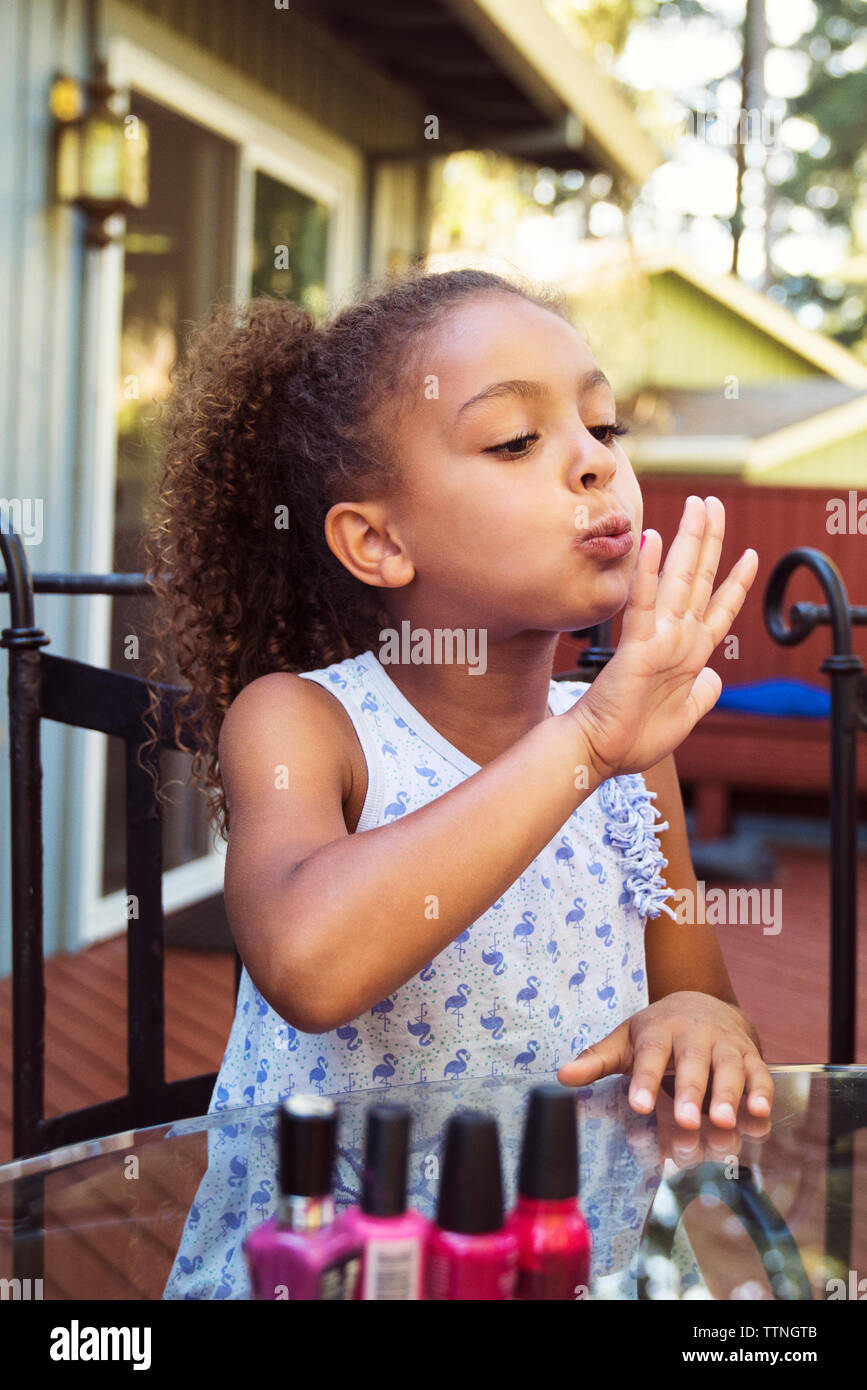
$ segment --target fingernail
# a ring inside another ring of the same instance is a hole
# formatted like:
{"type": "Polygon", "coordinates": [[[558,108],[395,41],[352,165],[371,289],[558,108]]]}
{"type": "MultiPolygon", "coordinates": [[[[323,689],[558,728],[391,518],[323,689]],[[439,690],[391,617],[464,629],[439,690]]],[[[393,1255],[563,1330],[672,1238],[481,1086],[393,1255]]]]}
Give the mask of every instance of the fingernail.
{"type": "Polygon", "coordinates": [[[678,1108],[678,1113],[685,1119],[700,1121],[700,1113],[697,1105],[693,1102],[683,1102],[678,1108]]]}
{"type": "Polygon", "coordinates": [[[645,533],[644,530],[641,534],[640,544],[639,549],[643,546],[645,539],[645,533]]]}
{"type": "Polygon", "coordinates": [[[641,1088],[634,1093],[632,1098],[633,1104],[643,1108],[650,1108],[654,1102],[651,1094],[646,1088],[641,1088]]]}
{"type": "Polygon", "coordinates": [[[717,1113],[720,1119],[728,1121],[733,1124],[735,1120],[735,1116],[732,1106],[728,1103],[722,1103],[717,1108],[717,1113]]]}

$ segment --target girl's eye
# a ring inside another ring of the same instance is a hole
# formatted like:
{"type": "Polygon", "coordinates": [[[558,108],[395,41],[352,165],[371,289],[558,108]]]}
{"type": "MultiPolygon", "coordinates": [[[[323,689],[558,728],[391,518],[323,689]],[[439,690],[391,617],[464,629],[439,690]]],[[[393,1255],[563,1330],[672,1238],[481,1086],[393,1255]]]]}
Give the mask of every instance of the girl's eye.
{"type": "Polygon", "coordinates": [[[625,435],[628,431],[628,427],[619,423],[614,423],[598,426],[588,427],[589,433],[595,438],[609,447],[615,437],[625,435]]]}
{"type": "Polygon", "coordinates": [[[483,451],[494,454],[506,454],[512,458],[523,457],[527,451],[518,452],[518,447],[537,440],[539,435],[532,433],[525,433],[514,438],[501,445],[488,448],[483,451]]]}

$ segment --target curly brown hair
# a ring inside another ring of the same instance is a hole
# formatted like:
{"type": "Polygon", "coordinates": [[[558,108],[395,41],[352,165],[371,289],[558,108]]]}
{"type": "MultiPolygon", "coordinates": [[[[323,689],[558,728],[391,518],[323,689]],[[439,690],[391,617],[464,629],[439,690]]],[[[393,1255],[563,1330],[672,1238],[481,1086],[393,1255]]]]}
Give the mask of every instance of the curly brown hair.
{"type": "Polygon", "coordinates": [[[174,366],[164,418],[166,431],[162,473],[148,503],[144,552],[155,597],[146,739],[141,755],[152,755],[165,719],[162,683],[173,664],[186,684],[171,708],[176,745],[193,755],[191,774],[207,795],[212,823],[227,840],[230,814],[218,769],[218,738],[224,715],[243,687],[265,673],[315,670],[375,647],[382,628],[392,623],[380,589],[360,583],[336,558],[325,539],[324,518],[336,501],[386,495],[400,484],[400,462],[393,445],[402,405],[417,393],[422,354],[432,335],[453,307],[481,293],[516,294],[568,319],[566,303],[549,289],[472,268],[433,273],[414,268],[367,282],[355,300],[322,326],[294,302],[264,296],[214,307],[174,366]]]}

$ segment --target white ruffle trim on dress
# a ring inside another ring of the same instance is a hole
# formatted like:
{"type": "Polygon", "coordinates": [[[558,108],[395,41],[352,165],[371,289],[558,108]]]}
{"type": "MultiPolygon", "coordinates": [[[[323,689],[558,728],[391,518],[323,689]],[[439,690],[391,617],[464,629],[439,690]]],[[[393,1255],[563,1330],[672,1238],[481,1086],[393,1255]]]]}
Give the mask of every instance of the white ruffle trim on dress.
{"type": "Polygon", "coordinates": [[[625,774],[606,780],[599,788],[600,802],[607,817],[605,842],[621,849],[629,869],[625,885],[632,895],[636,907],[643,917],[659,917],[661,910],[677,921],[676,913],[665,900],[674,890],[665,883],[660,872],[669,863],[663,856],[655,831],[669,829],[669,822],[654,823],[660,812],[652,803],[657,794],[648,790],[639,774],[625,774]]]}

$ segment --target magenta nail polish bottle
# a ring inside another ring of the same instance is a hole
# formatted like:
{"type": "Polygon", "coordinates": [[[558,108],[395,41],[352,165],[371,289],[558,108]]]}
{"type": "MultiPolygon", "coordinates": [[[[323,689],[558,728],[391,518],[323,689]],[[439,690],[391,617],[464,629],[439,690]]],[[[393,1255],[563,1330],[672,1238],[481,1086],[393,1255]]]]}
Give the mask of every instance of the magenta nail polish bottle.
{"type": "Polygon", "coordinates": [[[279,1118],[279,1186],[276,1215],[249,1232],[243,1247],[256,1300],[353,1300],[361,1265],[361,1246],[346,1222],[345,1214],[336,1218],[332,1187],[338,1113],[331,1098],[300,1094],[283,1101],[279,1118]]]}
{"type": "Polygon", "coordinates": [[[429,1244],[427,1289],[430,1300],[505,1300],[512,1299],[517,1271],[518,1247],[516,1235],[504,1226],[503,1191],[498,1128],[495,1117],[475,1110],[462,1110],[451,1115],[446,1130],[436,1221],[429,1244]]]}
{"type": "Polygon", "coordinates": [[[364,1172],[360,1207],[353,1207],[346,1214],[347,1223],[363,1246],[361,1275],[357,1287],[356,1298],[366,1301],[414,1301],[424,1299],[425,1263],[431,1224],[421,1213],[407,1207],[406,1198],[409,1137],[412,1115],[408,1107],[395,1103],[381,1103],[367,1110],[364,1172]]]}
{"type": "Polygon", "coordinates": [[[518,1198],[507,1224],[516,1237],[519,1250],[519,1265],[515,1298],[521,1300],[573,1300],[589,1296],[591,1242],[590,1233],[578,1201],[579,1181],[577,1126],[574,1093],[560,1085],[542,1085],[531,1090],[525,1123],[518,1180],[518,1198]]]}

